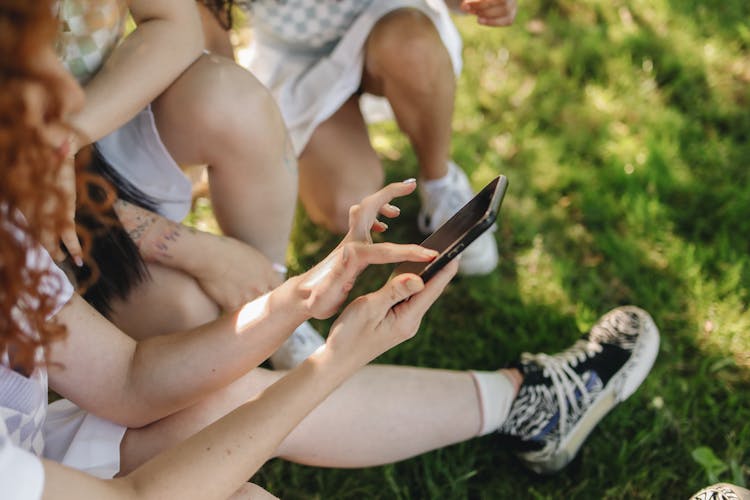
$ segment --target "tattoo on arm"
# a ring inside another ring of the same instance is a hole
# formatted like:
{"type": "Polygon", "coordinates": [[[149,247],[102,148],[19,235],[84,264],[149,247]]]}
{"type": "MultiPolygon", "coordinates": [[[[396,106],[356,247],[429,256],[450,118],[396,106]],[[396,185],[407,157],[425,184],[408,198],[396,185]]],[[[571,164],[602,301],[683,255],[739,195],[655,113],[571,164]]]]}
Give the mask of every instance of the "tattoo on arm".
{"type": "Polygon", "coordinates": [[[166,219],[159,215],[142,208],[118,199],[115,203],[115,209],[127,233],[136,244],[141,252],[144,258],[160,261],[172,259],[170,248],[181,236],[181,225],[166,219]]]}
{"type": "Polygon", "coordinates": [[[128,234],[137,246],[141,246],[144,236],[148,231],[157,222],[157,215],[121,200],[115,201],[115,209],[119,218],[128,234]]]}

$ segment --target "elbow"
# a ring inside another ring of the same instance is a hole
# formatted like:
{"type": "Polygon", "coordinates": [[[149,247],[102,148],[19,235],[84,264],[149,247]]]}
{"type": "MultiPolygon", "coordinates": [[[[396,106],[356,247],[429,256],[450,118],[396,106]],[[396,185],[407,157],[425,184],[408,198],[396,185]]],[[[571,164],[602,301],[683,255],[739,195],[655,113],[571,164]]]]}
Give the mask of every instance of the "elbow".
{"type": "Polygon", "coordinates": [[[133,402],[133,404],[125,404],[113,410],[111,414],[104,417],[117,425],[132,429],[136,429],[145,427],[157,421],[165,416],[144,407],[145,405],[133,402]]]}
{"type": "Polygon", "coordinates": [[[155,422],[160,419],[151,415],[147,415],[129,415],[124,418],[120,419],[122,422],[116,422],[120,425],[129,429],[139,429],[147,426],[155,422]]]}
{"type": "Polygon", "coordinates": [[[111,404],[107,406],[107,410],[98,413],[99,416],[108,420],[118,425],[133,429],[145,427],[169,415],[172,411],[166,408],[162,401],[155,401],[151,398],[146,397],[138,391],[136,387],[129,387],[124,390],[120,391],[116,404],[111,404]]]}

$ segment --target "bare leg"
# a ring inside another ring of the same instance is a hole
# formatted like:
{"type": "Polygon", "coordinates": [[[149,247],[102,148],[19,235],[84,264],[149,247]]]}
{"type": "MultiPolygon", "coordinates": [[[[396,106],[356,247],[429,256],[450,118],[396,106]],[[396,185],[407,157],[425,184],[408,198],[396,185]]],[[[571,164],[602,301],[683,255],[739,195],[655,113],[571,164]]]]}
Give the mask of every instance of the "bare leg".
{"type": "Polygon", "coordinates": [[[451,128],[455,91],[455,77],[450,58],[432,22],[422,13],[413,9],[400,9],[385,16],[376,24],[370,34],[366,47],[364,83],[365,92],[386,96],[393,109],[399,126],[409,138],[419,160],[421,177],[428,180],[444,176],[447,172],[447,162],[450,150],[451,128]]]}
{"type": "MultiPolygon", "coordinates": [[[[446,175],[450,147],[451,125],[455,92],[455,77],[449,56],[432,22],[420,12],[412,9],[400,9],[386,16],[377,23],[370,34],[366,47],[363,85],[366,92],[387,97],[394,110],[398,124],[410,139],[420,163],[420,176],[425,179],[436,179],[446,175]]],[[[300,158],[300,198],[312,220],[335,232],[345,232],[349,206],[381,186],[383,181],[382,166],[370,144],[368,132],[360,111],[356,96],[352,96],[338,111],[316,129],[300,158]]]]}
{"type": "Polygon", "coordinates": [[[278,500],[278,498],[259,486],[252,483],[247,483],[235,492],[228,500],[271,500],[275,499],[278,500]]]}
{"type": "Polygon", "coordinates": [[[139,339],[193,328],[218,318],[221,312],[219,307],[206,295],[194,279],[181,271],[155,264],[147,264],[152,278],[131,291],[127,300],[112,300],[113,313],[109,316],[113,323],[133,338],[139,339]]]}
{"type": "Polygon", "coordinates": [[[208,164],[213,210],[222,231],[253,246],[274,262],[284,264],[293,218],[297,193],[297,174],[296,163],[280,113],[270,94],[251,74],[228,59],[217,55],[205,55],[198,60],[154,102],[153,107],[159,132],[165,145],[178,164],[208,164]]]}
{"type": "Polygon", "coordinates": [[[381,163],[371,145],[366,125],[360,111],[357,96],[352,96],[334,115],[318,126],[300,157],[300,198],[311,220],[333,232],[342,233],[348,229],[348,211],[351,206],[381,187],[384,181],[381,163]]]}
{"type": "MultiPolygon", "coordinates": [[[[287,437],[278,450],[278,455],[296,462],[319,466],[338,467],[364,467],[397,461],[434,449],[469,439],[477,435],[480,425],[480,409],[474,383],[469,373],[462,372],[381,365],[371,365],[363,369],[343,385],[316,409],[287,437]]],[[[257,394],[284,374],[257,369],[223,390],[218,392],[198,404],[144,428],[128,430],[121,446],[122,472],[127,472],[160,451],[188,437],[257,394]]]]}

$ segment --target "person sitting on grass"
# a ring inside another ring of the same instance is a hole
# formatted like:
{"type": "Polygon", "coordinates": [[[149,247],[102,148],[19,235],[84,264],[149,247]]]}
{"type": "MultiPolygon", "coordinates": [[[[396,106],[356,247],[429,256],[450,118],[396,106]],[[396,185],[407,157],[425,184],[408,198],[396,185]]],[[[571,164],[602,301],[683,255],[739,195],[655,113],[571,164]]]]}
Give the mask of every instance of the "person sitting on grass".
{"type": "MultiPolygon", "coordinates": [[[[59,27],[55,45],[60,59],[84,87],[87,99],[83,107],[68,118],[75,129],[65,144],[67,168],[62,172],[69,192],[65,209],[71,221],[63,235],[65,245],[77,262],[83,264],[72,223],[75,199],[71,173],[73,156],[89,143],[94,145],[95,166],[116,188],[122,202],[113,207],[122,218],[132,222],[139,218],[138,208],[149,208],[168,221],[179,222],[187,216],[192,202],[192,185],[179,165],[207,165],[213,212],[225,238],[199,237],[208,254],[221,253],[225,258],[193,259],[189,262],[151,253],[144,264],[122,238],[99,238],[98,256],[126,255],[100,267],[106,275],[86,297],[99,294],[94,304],[122,329],[137,337],[156,335],[175,328],[189,329],[215,319],[221,314],[278,286],[285,275],[286,252],[294,216],[298,182],[295,161],[281,117],[270,93],[246,70],[219,55],[205,53],[199,13],[195,2],[180,0],[61,0],[55,4],[59,27]],[[128,15],[136,22],[133,30],[126,33],[128,15]],[[205,278],[222,276],[221,281],[205,278]]],[[[323,343],[322,337],[305,321],[272,358],[276,368],[290,368],[323,343]]],[[[57,248],[50,249],[57,260],[61,257],[57,248]]]]}
{"type": "MultiPolygon", "coordinates": [[[[0,0],[0,165],[3,181],[0,185],[0,379],[0,489],[8,498],[177,498],[184,499],[265,498],[271,494],[245,482],[272,456],[324,467],[364,467],[392,462],[480,435],[499,432],[530,468],[545,473],[564,468],[605,413],[633,393],[646,377],[658,352],[659,334],[649,314],[635,307],[620,307],[607,314],[586,335],[567,350],[555,355],[525,355],[510,367],[492,372],[454,371],[366,364],[416,333],[423,315],[458,270],[454,261],[425,285],[416,275],[399,275],[374,292],[357,297],[338,315],[324,346],[288,373],[255,368],[288,337],[299,322],[312,317],[327,318],[338,312],[358,276],[370,264],[431,260],[435,253],[417,245],[373,244],[370,232],[385,230],[377,216],[396,216],[391,200],[414,192],[414,180],[390,184],[352,208],[348,234],[323,262],[231,313],[200,328],[135,341],[83,301],[41,245],[42,240],[60,236],[69,222],[64,209],[68,188],[60,185],[69,127],[64,119],[82,107],[83,91],[60,65],[52,49],[52,0],[0,0]],[[47,385],[64,398],[48,405],[47,385]]],[[[82,198],[95,211],[113,201],[82,198]]],[[[80,181],[102,183],[81,172],[80,181]]]]}
{"type": "MultiPolygon", "coordinates": [[[[212,48],[231,58],[230,44],[221,41],[221,20],[226,20],[235,4],[245,7],[251,22],[252,36],[247,67],[273,93],[287,125],[300,167],[300,198],[311,220],[336,233],[346,232],[348,207],[384,183],[382,164],[372,146],[360,103],[363,95],[383,97],[415,151],[419,167],[421,207],[417,225],[424,234],[431,233],[473,197],[473,189],[465,172],[449,157],[457,76],[461,70],[461,38],[448,13],[450,8],[474,15],[483,26],[507,26],[513,23],[517,11],[516,0],[352,0],[334,1],[296,0],[199,0],[217,13],[216,20],[204,15],[206,38],[212,48]]],[[[465,250],[459,269],[466,276],[492,273],[498,262],[497,244],[491,232],[486,233],[465,250]]],[[[247,113],[239,107],[236,113],[247,113]]]]}

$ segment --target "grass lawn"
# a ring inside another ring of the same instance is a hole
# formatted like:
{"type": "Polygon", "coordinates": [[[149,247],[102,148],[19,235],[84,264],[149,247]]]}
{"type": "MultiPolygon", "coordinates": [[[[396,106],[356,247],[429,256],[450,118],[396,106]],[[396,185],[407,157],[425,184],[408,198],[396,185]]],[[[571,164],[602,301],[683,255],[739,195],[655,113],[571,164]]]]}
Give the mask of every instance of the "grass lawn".
{"type": "MultiPolygon", "coordinates": [[[[602,314],[616,305],[634,303],[651,312],[662,332],[661,352],[650,376],[630,400],[616,408],[592,434],[576,460],[562,473],[546,478],[529,473],[491,437],[474,440],[392,465],[362,470],[320,470],[273,460],[254,479],[284,499],[645,498],[685,498],[711,481],[750,482],[750,65],[750,3],[745,0],[615,0],[525,0],[513,28],[493,30],[477,27],[471,17],[456,19],[465,40],[465,68],[459,83],[452,156],[467,170],[476,189],[500,172],[510,180],[496,235],[501,253],[501,267],[489,277],[456,279],[427,316],[417,337],[383,356],[378,362],[458,369],[496,369],[525,351],[557,351],[570,344],[602,314]]],[[[374,143],[383,158],[389,181],[415,176],[416,157],[393,123],[373,126],[374,143]]],[[[297,272],[322,259],[338,239],[313,226],[300,212],[290,252],[291,271],[297,272]]],[[[415,226],[417,196],[399,201],[404,215],[390,229],[388,239],[403,242],[420,241],[415,226]]],[[[390,271],[383,268],[368,270],[354,293],[378,288],[390,271]]]]}

